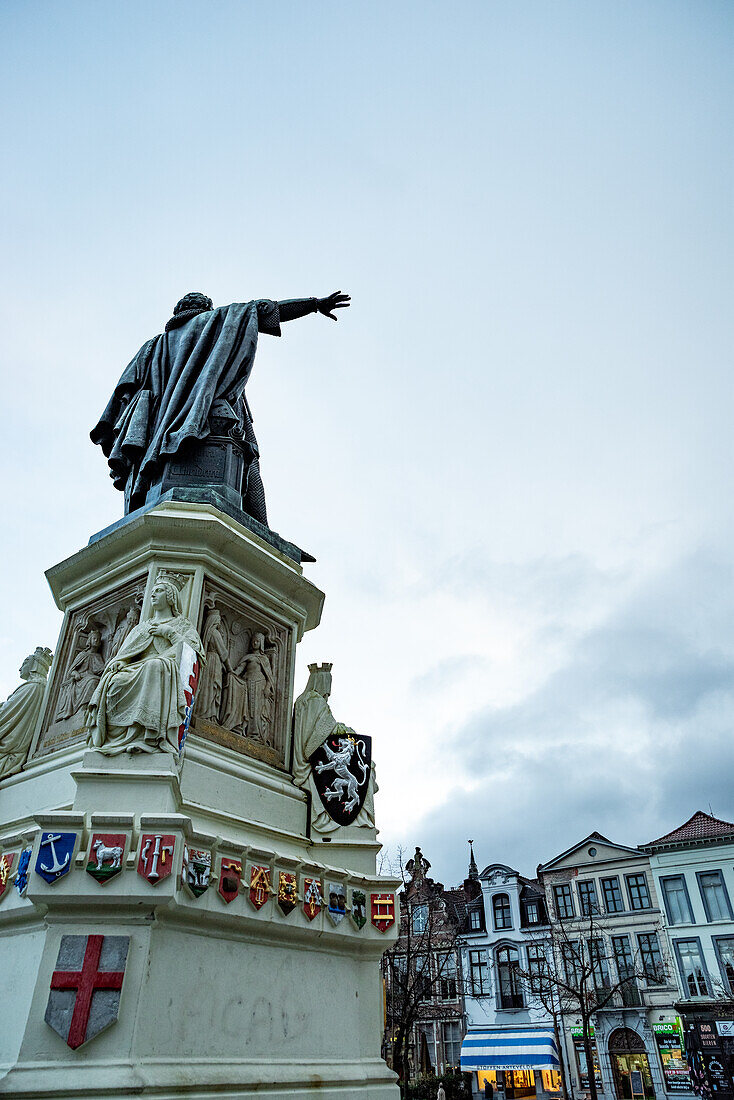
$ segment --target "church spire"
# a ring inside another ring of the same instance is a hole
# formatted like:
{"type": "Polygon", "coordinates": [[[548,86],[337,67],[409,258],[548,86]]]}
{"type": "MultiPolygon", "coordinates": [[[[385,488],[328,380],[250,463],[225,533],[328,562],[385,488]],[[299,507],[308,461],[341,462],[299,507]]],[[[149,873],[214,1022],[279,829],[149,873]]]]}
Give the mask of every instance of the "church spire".
{"type": "Polygon", "coordinates": [[[470,846],[470,858],[468,879],[472,880],[476,880],[479,878],[477,865],[475,859],[473,849],[473,841],[471,838],[468,842],[470,846]]]}

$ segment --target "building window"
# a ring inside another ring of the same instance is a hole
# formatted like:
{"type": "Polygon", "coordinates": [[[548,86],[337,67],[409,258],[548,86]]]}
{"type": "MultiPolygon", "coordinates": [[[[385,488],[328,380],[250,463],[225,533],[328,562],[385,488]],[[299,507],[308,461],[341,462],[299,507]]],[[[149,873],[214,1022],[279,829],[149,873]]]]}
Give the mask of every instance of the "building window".
{"type": "Polygon", "coordinates": [[[575,916],[572,893],[570,884],[554,885],[554,892],[557,915],[560,920],[572,919],[575,916]]]}
{"type": "Polygon", "coordinates": [[[459,1066],[460,1058],[461,1040],[462,1042],[460,1022],[456,1020],[447,1021],[442,1024],[442,1031],[444,1058],[445,1066],[454,1068],[459,1066]]]}
{"type": "Polygon", "coordinates": [[[595,885],[593,881],[577,882],[577,887],[579,898],[580,910],[581,916],[590,916],[598,913],[598,908],[595,885]]]}
{"type": "Polygon", "coordinates": [[[453,952],[439,954],[437,958],[438,964],[440,1000],[455,1000],[457,995],[457,976],[456,957],[453,952]]]}
{"type": "Polygon", "coordinates": [[[392,983],[396,992],[405,992],[407,985],[407,957],[404,955],[396,955],[392,957],[392,983]]]}
{"type": "Polygon", "coordinates": [[[646,876],[644,872],[640,873],[625,875],[629,899],[632,910],[639,910],[651,908],[651,904],[646,876]]]}
{"type": "Polygon", "coordinates": [[[472,995],[476,997],[489,994],[488,968],[486,952],[482,950],[469,951],[469,968],[470,990],[472,995]]]}
{"type": "Polygon", "coordinates": [[[618,877],[614,876],[615,877],[605,878],[601,880],[602,889],[604,898],[605,909],[607,913],[615,913],[624,911],[624,906],[618,877]]]}
{"type": "Polygon", "coordinates": [[[677,956],[684,989],[687,995],[692,997],[710,995],[701,951],[700,942],[697,938],[674,941],[677,956]]]}
{"type": "Polygon", "coordinates": [[[510,929],[512,926],[510,901],[508,894],[497,894],[492,899],[494,923],[495,930],[510,929]]]}
{"type": "Polygon", "coordinates": [[[436,1034],[434,1022],[425,1022],[417,1025],[417,1043],[416,1052],[419,1066],[426,1056],[430,1065],[429,1072],[435,1071],[437,1067],[436,1034]]]}
{"type": "Polygon", "coordinates": [[[641,966],[646,980],[653,984],[663,984],[665,977],[663,962],[660,950],[657,934],[653,933],[642,933],[637,936],[640,952],[641,966]]]}
{"type": "Polygon", "coordinates": [[[428,922],[428,904],[414,904],[412,908],[412,931],[415,933],[422,933],[427,928],[428,922]]]}
{"type": "Polygon", "coordinates": [[[699,887],[705,909],[707,920],[712,921],[717,920],[732,919],[731,907],[721,871],[715,870],[706,872],[697,872],[699,887]]]}
{"type": "Polygon", "coordinates": [[[529,984],[531,992],[540,994],[548,991],[549,987],[547,957],[543,946],[536,944],[529,944],[527,948],[529,984]]]}
{"type": "Polygon", "coordinates": [[[684,875],[660,878],[666,911],[670,924],[693,923],[690,903],[684,875]]]}
{"type": "Polygon", "coordinates": [[[588,951],[594,985],[596,990],[600,991],[608,989],[610,985],[609,971],[604,946],[604,942],[602,938],[593,938],[588,941],[588,951]]]}
{"type": "Polygon", "coordinates": [[[504,1009],[523,1008],[523,1000],[519,972],[519,957],[518,952],[515,948],[504,946],[497,949],[496,956],[498,975],[499,997],[499,1007],[504,1009]]]}
{"type": "Polygon", "coordinates": [[[475,903],[473,907],[469,911],[469,931],[481,931],[483,928],[483,910],[475,903]]]}
{"type": "Polygon", "coordinates": [[[582,968],[578,943],[563,943],[561,946],[561,955],[563,963],[566,982],[571,989],[577,989],[581,981],[582,968]]]}
{"type": "Polygon", "coordinates": [[[541,923],[541,918],[540,901],[537,899],[531,899],[526,901],[525,902],[525,914],[527,924],[532,925],[541,923]]]}
{"type": "Polygon", "coordinates": [[[612,944],[616,967],[620,983],[620,990],[624,1007],[635,1007],[641,1005],[641,998],[635,975],[635,967],[629,937],[628,935],[612,937],[612,944]]]}
{"type": "Polygon", "coordinates": [[[414,987],[416,999],[420,1001],[431,1000],[432,996],[430,965],[430,956],[427,954],[421,954],[416,956],[415,965],[415,978],[414,987]]]}
{"type": "Polygon", "coordinates": [[[715,937],[714,942],[719,964],[725,986],[729,994],[734,995],[734,937],[715,937]]]}

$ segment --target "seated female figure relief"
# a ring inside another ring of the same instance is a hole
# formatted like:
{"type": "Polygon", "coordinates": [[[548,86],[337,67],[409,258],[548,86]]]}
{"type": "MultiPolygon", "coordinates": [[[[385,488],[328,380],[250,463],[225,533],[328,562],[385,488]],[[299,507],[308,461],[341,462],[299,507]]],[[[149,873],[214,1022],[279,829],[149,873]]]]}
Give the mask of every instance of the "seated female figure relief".
{"type": "Polygon", "coordinates": [[[186,700],[179,670],[183,645],[191,646],[203,664],[204,658],[202,643],[193,625],[181,612],[180,594],[176,579],[165,576],[158,579],[151,593],[152,615],[130,631],[117,653],[107,664],[89,704],[86,719],[89,745],[107,755],[116,755],[123,752],[178,752],[178,734],[185,715],[186,700]]]}

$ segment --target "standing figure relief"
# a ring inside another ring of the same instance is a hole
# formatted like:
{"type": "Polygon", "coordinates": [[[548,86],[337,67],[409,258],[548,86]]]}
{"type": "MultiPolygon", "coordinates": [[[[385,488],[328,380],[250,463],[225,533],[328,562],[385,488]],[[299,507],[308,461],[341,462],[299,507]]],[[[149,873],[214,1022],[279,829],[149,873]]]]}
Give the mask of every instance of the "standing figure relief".
{"type": "Polygon", "coordinates": [[[88,705],[101,678],[105,663],[102,653],[102,632],[98,624],[92,624],[86,635],[83,648],[73,659],[60,688],[56,718],[62,720],[69,719],[88,705]]]}
{"type": "Polygon", "coordinates": [[[229,672],[222,723],[226,729],[242,733],[256,741],[268,744],[268,735],[273,716],[275,687],[270,657],[266,651],[266,640],[263,632],[257,632],[252,635],[250,651],[236,668],[229,672]]]}
{"type": "Polygon", "coordinates": [[[276,654],[280,643],[276,635],[255,629],[230,609],[219,606],[219,597],[216,593],[205,596],[204,605],[206,610],[202,631],[202,638],[207,660],[198,686],[195,714],[197,720],[214,724],[265,745],[273,746],[277,672],[276,654]]]}

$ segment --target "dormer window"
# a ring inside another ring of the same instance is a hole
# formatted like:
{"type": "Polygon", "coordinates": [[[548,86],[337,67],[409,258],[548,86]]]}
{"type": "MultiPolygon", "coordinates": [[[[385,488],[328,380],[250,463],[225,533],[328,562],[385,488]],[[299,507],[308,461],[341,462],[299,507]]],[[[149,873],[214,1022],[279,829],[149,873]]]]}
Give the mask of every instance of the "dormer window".
{"type": "Polygon", "coordinates": [[[495,895],[492,900],[493,909],[494,927],[497,930],[511,929],[512,925],[510,900],[508,895],[503,893],[495,895]]]}
{"type": "Polygon", "coordinates": [[[482,914],[478,908],[469,909],[469,927],[470,931],[482,931],[482,914]]]}

